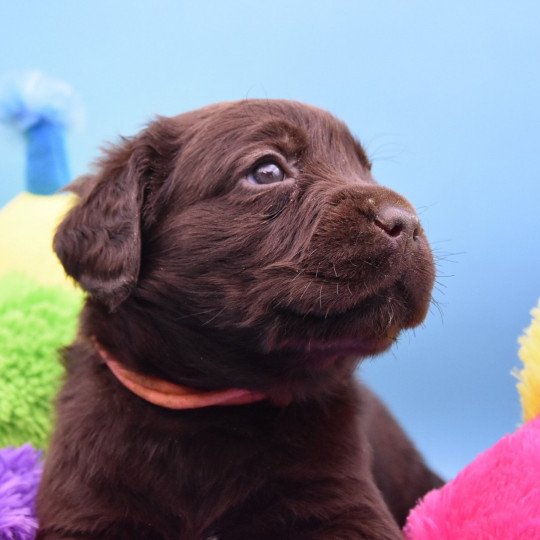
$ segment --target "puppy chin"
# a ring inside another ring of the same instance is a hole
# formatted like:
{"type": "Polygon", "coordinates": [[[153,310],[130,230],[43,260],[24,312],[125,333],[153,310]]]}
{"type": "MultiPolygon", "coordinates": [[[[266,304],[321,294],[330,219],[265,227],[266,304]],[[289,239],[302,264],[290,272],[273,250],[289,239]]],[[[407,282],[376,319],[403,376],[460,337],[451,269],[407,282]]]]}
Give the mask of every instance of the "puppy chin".
{"type": "Polygon", "coordinates": [[[356,317],[352,312],[332,317],[302,316],[293,314],[281,315],[278,321],[267,334],[263,344],[264,352],[285,352],[294,357],[302,359],[306,364],[315,368],[322,368],[332,366],[337,358],[348,357],[362,358],[379,354],[388,349],[396,340],[402,327],[397,324],[390,324],[386,322],[377,328],[372,325],[372,321],[365,321],[363,317],[356,317]]]}

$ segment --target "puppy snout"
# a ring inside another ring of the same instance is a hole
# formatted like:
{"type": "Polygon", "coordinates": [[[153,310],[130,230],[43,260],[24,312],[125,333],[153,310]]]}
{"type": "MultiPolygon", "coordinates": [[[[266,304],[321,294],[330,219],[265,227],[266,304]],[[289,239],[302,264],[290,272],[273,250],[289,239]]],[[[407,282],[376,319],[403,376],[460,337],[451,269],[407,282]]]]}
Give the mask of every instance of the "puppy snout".
{"type": "Polygon", "coordinates": [[[396,205],[388,205],[381,208],[377,213],[374,219],[374,224],[379,228],[389,237],[397,239],[411,239],[416,240],[420,231],[420,223],[418,218],[414,212],[396,205]]]}

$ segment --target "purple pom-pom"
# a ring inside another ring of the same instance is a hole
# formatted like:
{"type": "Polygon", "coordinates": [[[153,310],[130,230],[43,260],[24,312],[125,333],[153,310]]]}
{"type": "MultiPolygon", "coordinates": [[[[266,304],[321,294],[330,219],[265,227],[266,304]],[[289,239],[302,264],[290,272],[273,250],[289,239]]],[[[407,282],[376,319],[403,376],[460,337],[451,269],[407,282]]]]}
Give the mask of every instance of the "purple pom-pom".
{"type": "Polygon", "coordinates": [[[35,500],[38,486],[42,471],[41,453],[28,444],[18,448],[9,447],[0,450],[0,540],[30,540],[35,538],[37,529],[37,521],[35,511],[35,500]]]}

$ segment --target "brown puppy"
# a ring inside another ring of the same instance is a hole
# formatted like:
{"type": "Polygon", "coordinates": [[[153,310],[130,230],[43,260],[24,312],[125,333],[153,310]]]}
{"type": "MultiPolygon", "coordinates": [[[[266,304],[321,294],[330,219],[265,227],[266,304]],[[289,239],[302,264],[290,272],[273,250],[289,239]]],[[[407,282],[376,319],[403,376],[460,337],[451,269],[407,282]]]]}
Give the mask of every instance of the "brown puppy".
{"type": "Polygon", "coordinates": [[[418,326],[427,312],[434,275],[431,252],[412,206],[401,196],[374,183],[365,152],[343,124],[322,110],[288,101],[250,100],[216,105],[172,118],[159,118],[142,133],[109,150],[94,175],[78,186],[80,201],[59,227],[54,246],[66,270],[88,293],[77,340],[65,351],[67,378],[58,400],[58,417],[39,494],[40,539],[72,538],[193,540],[397,539],[408,509],[428,490],[440,484],[384,407],[352,378],[359,359],[387,350],[402,329],[418,326]]]}

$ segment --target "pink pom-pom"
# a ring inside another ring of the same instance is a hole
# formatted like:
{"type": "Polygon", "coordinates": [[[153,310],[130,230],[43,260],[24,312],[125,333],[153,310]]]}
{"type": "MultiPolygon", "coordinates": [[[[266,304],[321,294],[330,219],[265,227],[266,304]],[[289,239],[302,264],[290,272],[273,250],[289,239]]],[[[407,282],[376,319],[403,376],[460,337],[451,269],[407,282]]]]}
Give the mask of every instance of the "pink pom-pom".
{"type": "Polygon", "coordinates": [[[404,530],[407,540],[540,540],[540,416],[523,426],[516,432],[503,438],[492,447],[480,455],[443,488],[430,492],[411,512],[404,530]]]}

